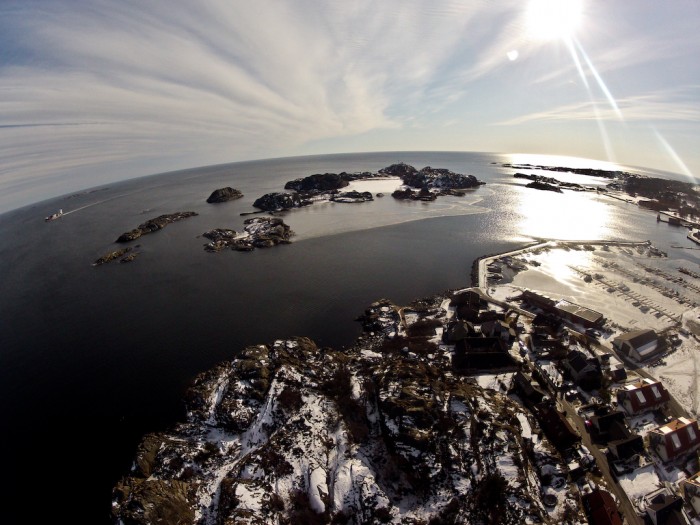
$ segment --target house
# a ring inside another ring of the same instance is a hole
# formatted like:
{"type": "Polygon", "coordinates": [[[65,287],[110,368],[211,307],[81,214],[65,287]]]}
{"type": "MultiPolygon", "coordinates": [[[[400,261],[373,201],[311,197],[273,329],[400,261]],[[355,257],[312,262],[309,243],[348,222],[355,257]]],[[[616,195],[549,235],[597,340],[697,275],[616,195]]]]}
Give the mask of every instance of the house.
{"type": "Polygon", "coordinates": [[[681,492],[685,501],[692,509],[695,515],[700,515],[700,471],[693,476],[682,481],[680,486],[681,492]]]}
{"type": "Polygon", "coordinates": [[[696,420],[692,420],[682,417],[671,421],[656,429],[649,431],[648,435],[649,441],[649,447],[665,462],[684,456],[700,448],[700,431],[696,420]]]}
{"type": "Polygon", "coordinates": [[[591,492],[582,496],[582,505],[584,510],[591,525],[622,525],[623,522],[614,499],[610,493],[599,489],[596,489],[591,492]]]}
{"type": "Polygon", "coordinates": [[[578,350],[571,350],[562,362],[563,368],[568,372],[575,383],[586,390],[596,389],[600,387],[602,382],[602,372],[599,362],[595,359],[578,350]]]}
{"type": "Polygon", "coordinates": [[[610,369],[609,373],[610,379],[614,382],[622,382],[626,380],[628,376],[624,367],[620,367],[618,368],[614,368],[610,369]]]}
{"type": "Polygon", "coordinates": [[[453,344],[463,339],[475,336],[476,332],[472,323],[465,321],[458,321],[449,323],[443,335],[443,342],[449,344],[453,344]]]}
{"type": "Polygon", "coordinates": [[[506,342],[508,342],[516,338],[517,336],[515,329],[510,326],[506,321],[495,320],[484,322],[481,326],[481,331],[484,336],[489,337],[499,337],[506,342]]]}
{"type": "Polygon", "coordinates": [[[555,307],[556,301],[553,299],[543,294],[527,289],[523,290],[522,297],[523,302],[527,303],[534,307],[538,308],[546,312],[553,312],[555,307]]]}
{"type": "Polygon", "coordinates": [[[548,359],[537,359],[534,364],[536,366],[533,374],[541,384],[546,386],[551,392],[560,392],[564,387],[564,377],[554,362],[548,359]]]}
{"type": "Polygon", "coordinates": [[[507,350],[502,339],[491,337],[470,337],[458,341],[455,346],[455,352],[452,358],[452,365],[455,372],[460,373],[468,373],[474,370],[511,369],[515,369],[516,363],[514,359],[507,350]]]}
{"type": "Polygon", "coordinates": [[[653,525],[680,525],[688,523],[683,512],[683,499],[678,496],[671,494],[666,488],[662,488],[644,496],[644,502],[649,520],[653,525]]]}
{"type": "Polygon", "coordinates": [[[573,324],[581,325],[587,328],[601,327],[605,321],[603,314],[576,304],[565,300],[561,300],[555,304],[555,309],[561,318],[566,320],[573,324]]]}
{"type": "Polygon", "coordinates": [[[617,337],[613,341],[613,347],[628,357],[638,361],[644,360],[652,356],[660,349],[658,336],[654,330],[648,329],[644,329],[625,333],[617,337]]]}
{"type": "Polygon", "coordinates": [[[618,390],[616,396],[618,402],[623,410],[630,416],[664,408],[670,399],[670,395],[661,382],[646,378],[635,383],[629,384],[618,390]]]}
{"type": "Polygon", "coordinates": [[[604,442],[611,440],[625,439],[629,437],[630,433],[625,424],[625,416],[623,412],[617,410],[595,415],[590,418],[591,425],[591,429],[597,441],[604,442]]]}
{"type": "Polygon", "coordinates": [[[554,404],[550,403],[543,403],[533,408],[533,414],[550,442],[560,450],[565,450],[570,448],[581,439],[579,435],[573,428],[564,415],[557,410],[554,404]]]}
{"type": "Polygon", "coordinates": [[[629,437],[612,441],[608,443],[608,450],[611,456],[616,460],[620,460],[624,461],[632,458],[636,455],[642,454],[644,451],[644,445],[642,437],[631,433],[629,437]]]}
{"type": "Polygon", "coordinates": [[[532,377],[520,371],[518,371],[513,377],[512,389],[522,400],[526,406],[531,407],[541,403],[547,395],[545,391],[540,386],[532,377]]]}
{"type": "Polygon", "coordinates": [[[451,299],[450,306],[468,306],[478,311],[481,307],[486,307],[486,303],[478,291],[471,289],[467,290],[461,291],[454,294],[451,299]]]}

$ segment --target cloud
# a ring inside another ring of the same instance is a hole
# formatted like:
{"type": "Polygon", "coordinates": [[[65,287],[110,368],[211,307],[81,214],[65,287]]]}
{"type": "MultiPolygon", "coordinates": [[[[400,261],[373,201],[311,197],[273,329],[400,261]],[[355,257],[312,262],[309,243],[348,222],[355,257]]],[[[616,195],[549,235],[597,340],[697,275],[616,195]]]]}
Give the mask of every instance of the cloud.
{"type": "MultiPolygon", "coordinates": [[[[357,136],[410,130],[429,138],[430,130],[480,112],[484,101],[512,95],[510,69],[543,75],[535,60],[542,48],[523,39],[523,2],[404,0],[329,2],[317,0],[203,0],[195,3],[182,0],[121,1],[101,0],[8,0],[0,5],[0,45],[4,50],[0,68],[0,201],[0,211],[18,202],[10,194],[21,187],[27,201],[125,178],[181,168],[256,158],[297,154],[309,144],[352,142],[357,136]],[[515,48],[520,51],[517,62],[509,61],[506,54],[515,48]]],[[[620,35],[606,53],[592,55],[598,70],[612,70],[620,60],[635,66],[658,58],[653,37],[638,43],[620,35]]],[[[560,107],[534,112],[524,106],[514,109],[523,115],[506,119],[499,113],[498,122],[513,124],[538,119],[585,118],[590,106],[551,100],[560,107]]],[[[693,111],[661,97],[644,100],[647,114],[672,109],[669,115],[687,122],[693,111]]],[[[487,126],[483,118],[470,123],[471,127],[487,126]]],[[[631,120],[639,109],[627,107],[631,120]]],[[[527,89],[524,81],[516,89],[527,89]]]]}
{"type": "Polygon", "coordinates": [[[620,112],[625,123],[640,122],[646,124],[651,122],[670,121],[681,123],[696,123],[700,118],[700,110],[694,102],[700,90],[700,86],[687,86],[683,88],[676,88],[672,93],[667,91],[646,94],[616,99],[619,113],[604,99],[583,101],[551,108],[545,110],[522,115],[496,123],[502,126],[514,126],[536,121],[564,121],[568,122],[600,120],[614,122],[620,122],[620,112]]]}

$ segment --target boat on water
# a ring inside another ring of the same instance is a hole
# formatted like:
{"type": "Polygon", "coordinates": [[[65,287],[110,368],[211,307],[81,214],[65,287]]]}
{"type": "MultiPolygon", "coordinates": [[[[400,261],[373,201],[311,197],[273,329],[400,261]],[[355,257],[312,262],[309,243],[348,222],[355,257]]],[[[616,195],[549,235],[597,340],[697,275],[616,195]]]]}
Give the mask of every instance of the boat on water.
{"type": "Polygon", "coordinates": [[[692,228],[687,234],[687,238],[693,241],[698,244],[700,244],[700,229],[694,228],[692,228]]]}
{"type": "Polygon", "coordinates": [[[45,221],[50,221],[55,220],[59,218],[63,215],[63,210],[59,208],[58,212],[57,212],[46,217],[45,216],[45,221]]]}

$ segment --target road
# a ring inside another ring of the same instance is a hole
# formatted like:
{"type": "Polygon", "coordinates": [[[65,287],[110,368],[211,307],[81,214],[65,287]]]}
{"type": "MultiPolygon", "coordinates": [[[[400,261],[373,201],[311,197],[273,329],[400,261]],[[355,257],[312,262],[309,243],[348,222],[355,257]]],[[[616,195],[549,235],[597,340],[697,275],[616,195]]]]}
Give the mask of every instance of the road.
{"type": "Polygon", "coordinates": [[[638,514],[626,494],[621,488],[614,478],[609,469],[607,459],[597,446],[592,442],[589,432],[586,430],[584,421],[578,414],[575,407],[564,398],[556,400],[560,406],[562,411],[566,413],[567,419],[573,424],[580,435],[582,440],[582,444],[586,446],[594,457],[597,465],[602,475],[606,482],[608,490],[613,493],[619,503],[619,509],[624,516],[625,522],[629,525],[644,525],[644,520],[638,514]]]}

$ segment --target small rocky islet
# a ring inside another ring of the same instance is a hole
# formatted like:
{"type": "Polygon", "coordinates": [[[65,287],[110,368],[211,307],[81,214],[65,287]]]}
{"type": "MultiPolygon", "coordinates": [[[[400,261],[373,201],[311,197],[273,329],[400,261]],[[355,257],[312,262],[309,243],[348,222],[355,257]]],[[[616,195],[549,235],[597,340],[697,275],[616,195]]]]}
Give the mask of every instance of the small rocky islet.
{"type": "Polygon", "coordinates": [[[289,244],[294,233],[291,229],[282,219],[275,217],[256,217],[244,221],[244,232],[240,233],[230,229],[217,228],[206,232],[202,235],[211,240],[203,248],[210,252],[218,252],[227,248],[237,251],[251,251],[257,248],[266,248],[281,244],[289,244]]]}
{"type": "Polygon", "coordinates": [[[213,191],[206,201],[208,203],[221,203],[242,198],[245,195],[239,190],[235,189],[231,187],[224,187],[213,191]]]}

